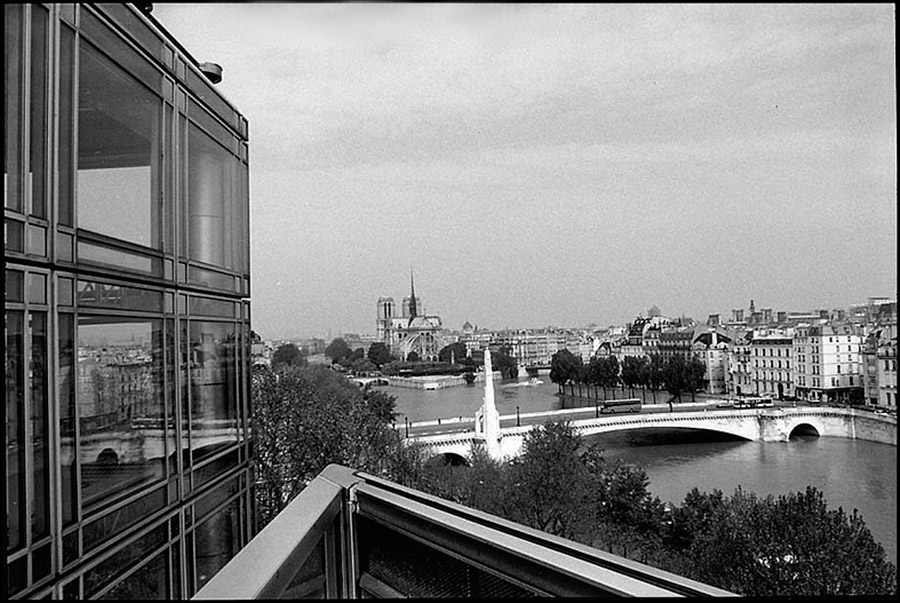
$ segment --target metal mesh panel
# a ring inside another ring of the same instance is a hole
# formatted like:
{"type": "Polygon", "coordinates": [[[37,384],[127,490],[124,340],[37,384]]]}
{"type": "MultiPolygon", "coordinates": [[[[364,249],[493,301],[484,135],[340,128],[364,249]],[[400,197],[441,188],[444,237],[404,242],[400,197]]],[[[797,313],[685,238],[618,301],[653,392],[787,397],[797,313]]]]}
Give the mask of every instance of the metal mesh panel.
{"type": "Polygon", "coordinates": [[[390,587],[410,597],[474,597],[478,598],[533,597],[534,593],[512,583],[365,518],[359,517],[357,526],[361,569],[390,587]]]}
{"type": "Polygon", "coordinates": [[[316,599],[325,598],[324,582],[325,570],[325,550],[324,536],[317,544],[280,598],[285,599],[316,599]]]}

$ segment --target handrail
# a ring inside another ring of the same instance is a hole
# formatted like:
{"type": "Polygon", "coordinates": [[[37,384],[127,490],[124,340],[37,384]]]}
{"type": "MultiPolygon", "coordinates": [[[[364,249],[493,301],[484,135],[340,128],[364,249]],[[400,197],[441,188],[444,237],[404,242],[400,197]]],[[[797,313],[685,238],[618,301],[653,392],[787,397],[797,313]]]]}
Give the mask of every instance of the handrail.
{"type": "MultiPolygon", "coordinates": [[[[728,596],[732,593],[523,526],[392,482],[331,464],[266,527],[195,595],[195,600],[277,598],[283,594],[320,540],[337,524],[352,526],[358,521],[372,521],[396,533],[412,539],[517,586],[540,595],[649,596],[728,596]]],[[[351,526],[336,548],[337,555],[327,555],[326,565],[345,563],[345,567],[326,568],[326,575],[340,573],[352,581],[328,588],[327,596],[355,596],[361,589],[367,592],[395,592],[395,586],[346,567],[356,565],[362,544],[355,540],[361,536],[351,526]]]]}
{"type": "Polygon", "coordinates": [[[201,600],[278,598],[301,568],[319,541],[341,512],[344,487],[320,476],[316,478],[282,511],[194,595],[193,599],[201,600]]]}

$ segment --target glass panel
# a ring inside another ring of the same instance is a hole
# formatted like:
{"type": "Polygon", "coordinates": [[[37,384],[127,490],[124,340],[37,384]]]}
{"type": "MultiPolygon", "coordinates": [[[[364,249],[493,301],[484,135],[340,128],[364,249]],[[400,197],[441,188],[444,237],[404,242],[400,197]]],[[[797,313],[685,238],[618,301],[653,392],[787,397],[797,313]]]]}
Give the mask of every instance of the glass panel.
{"type": "MultiPolygon", "coordinates": [[[[232,275],[220,273],[215,271],[200,268],[190,265],[188,273],[190,283],[216,289],[231,291],[235,291],[235,279],[232,275]]],[[[229,317],[233,316],[233,312],[227,315],[229,317]]]]}
{"type": "Polygon", "coordinates": [[[5,250],[9,252],[24,252],[24,225],[20,222],[6,219],[4,225],[5,250]]]}
{"type": "Polygon", "coordinates": [[[194,125],[190,123],[188,146],[188,233],[189,257],[198,261],[233,269],[231,247],[234,243],[234,208],[236,194],[233,190],[232,173],[239,163],[237,159],[194,125]]]}
{"type": "Polygon", "coordinates": [[[197,589],[201,588],[206,583],[237,553],[240,547],[239,536],[239,528],[240,516],[236,500],[201,524],[197,526],[195,533],[197,577],[197,589]]]}
{"type": "Polygon", "coordinates": [[[58,278],[58,303],[62,306],[72,306],[74,303],[74,283],[72,279],[66,278],[58,278]]]}
{"type": "Polygon", "coordinates": [[[223,484],[218,486],[211,492],[199,498],[195,505],[195,513],[199,521],[205,519],[211,512],[224,503],[238,492],[239,486],[239,479],[236,477],[223,484]]]}
{"type": "Polygon", "coordinates": [[[20,171],[23,158],[21,154],[23,133],[22,124],[23,90],[23,68],[22,63],[24,38],[22,30],[24,6],[7,4],[4,8],[5,22],[5,95],[6,99],[5,112],[6,134],[4,186],[5,207],[21,212],[23,208],[23,196],[21,190],[20,171]]]}
{"type": "Polygon", "coordinates": [[[109,247],[93,244],[79,239],[77,246],[79,260],[104,264],[112,267],[159,275],[162,264],[160,259],[113,249],[109,247]]]}
{"type": "Polygon", "coordinates": [[[35,255],[46,256],[47,252],[46,241],[46,228],[38,225],[29,224],[26,229],[26,252],[35,255]]]}
{"type": "Polygon", "coordinates": [[[33,582],[37,582],[50,574],[52,569],[51,554],[51,545],[47,544],[33,553],[32,560],[32,564],[33,582]]]}
{"type": "MultiPolygon", "coordinates": [[[[180,324],[181,335],[181,359],[179,364],[181,383],[181,453],[184,464],[183,470],[187,476],[190,465],[190,401],[189,374],[190,342],[188,336],[187,321],[182,320],[180,324]]],[[[190,490],[190,479],[185,479],[185,489],[190,490]]]]}
{"type": "Polygon", "coordinates": [[[15,561],[8,564],[6,572],[7,584],[7,591],[8,595],[14,594],[26,587],[28,579],[27,560],[27,556],[23,556],[15,561]]]}
{"type": "Polygon", "coordinates": [[[175,186],[174,171],[176,155],[173,134],[174,123],[173,108],[170,104],[165,104],[164,109],[165,114],[164,129],[164,142],[163,151],[165,159],[164,168],[164,194],[163,205],[165,232],[163,236],[164,242],[164,250],[168,253],[174,253],[175,213],[175,186]]]}
{"type": "Polygon", "coordinates": [[[190,313],[194,316],[210,316],[228,318],[234,318],[236,311],[236,303],[232,301],[206,298],[194,296],[190,298],[190,313]]]}
{"type": "Polygon", "coordinates": [[[177,353],[175,335],[175,321],[171,319],[165,319],[165,368],[167,407],[167,430],[166,451],[169,464],[169,472],[170,476],[178,473],[178,465],[177,460],[178,452],[176,424],[177,419],[176,390],[176,365],[177,353]]]}
{"type": "Polygon", "coordinates": [[[24,302],[24,291],[23,287],[24,273],[20,271],[12,270],[5,270],[5,302],[24,302]]]}
{"type": "Polygon", "coordinates": [[[6,311],[5,316],[5,370],[6,392],[6,434],[7,456],[6,472],[7,546],[8,551],[18,549],[24,544],[25,536],[25,426],[22,420],[24,408],[25,388],[24,335],[24,313],[20,311],[6,311]]]}
{"type": "Polygon", "coordinates": [[[159,123],[162,102],[129,75],[86,43],[81,42],[78,145],[77,226],[157,249],[160,245],[159,226],[159,209],[156,192],[159,175],[159,123]]]}
{"type": "Polygon", "coordinates": [[[193,321],[190,325],[190,354],[191,434],[192,457],[194,463],[237,441],[236,364],[235,354],[236,332],[234,324],[193,321]]]}
{"type": "Polygon", "coordinates": [[[60,426],[60,462],[62,510],[62,519],[64,527],[77,520],[76,476],[75,455],[75,344],[74,315],[59,313],[59,368],[58,379],[60,426]]]}
{"type": "Polygon", "coordinates": [[[46,218],[46,157],[48,142],[47,122],[48,102],[47,78],[48,10],[36,4],[31,4],[31,55],[30,110],[30,168],[29,179],[31,186],[32,214],[41,218],[46,218]]]}
{"type": "MultiPolygon", "coordinates": [[[[59,202],[58,219],[60,223],[69,226],[74,226],[73,208],[74,204],[74,167],[73,163],[74,153],[74,100],[75,96],[74,65],[74,46],[75,42],[73,30],[65,26],[60,26],[60,81],[59,104],[59,169],[58,182],[59,202]]],[[[71,260],[71,252],[67,259],[71,260]]]]}
{"type": "Polygon", "coordinates": [[[110,284],[78,280],[78,305],[85,307],[121,309],[154,312],[162,312],[163,304],[163,294],[159,291],[110,284]]]}
{"type": "Polygon", "coordinates": [[[45,274],[31,273],[28,276],[28,289],[27,293],[29,302],[35,304],[47,304],[47,299],[46,288],[47,278],[45,274]]]}
{"type": "Polygon", "coordinates": [[[58,232],[56,238],[57,258],[62,261],[72,262],[74,255],[74,238],[71,234],[60,232],[58,232]]]}
{"type": "Polygon", "coordinates": [[[163,479],[164,433],[148,434],[139,429],[146,423],[162,422],[164,418],[162,335],[162,320],[80,316],[78,320],[78,368],[79,380],[78,413],[80,430],[79,455],[82,472],[81,490],[84,508],[91,508],[108,498],[125,494],[149,482],[163,479]]]}
{"type": "Polygon", "coordinates": [[[136,500],[97,520],[84,526],[83,541],[85,553],[112,538],[151,515],[156,511],[165,506],[165,496],[166,488],[162,487],[136,500]]]}
{"type": "Polygon", "coordinates": [[[114,588],[103,595],[100,599],[129,600],[144,600],[169,598],[167,570],[167,552],[163,552],[155,557],[140,569],[122,581],[114,588]]]}
{"type": "Polygon", "coordinates": [[[48,354],[47,325],[48,321],[46,312],[30,312],[29,317],[31,356],[29,377],[30,375],[31,410],[30,415],[32,431],[33,461],[33,507],[31,511],[32,538],[36,539],[49,534],[50,504],[49,495],[49,452],[50,448],[48,414],[48,354]]]}
{"type": "Polygon", "coordinates": [[[93,569],[85,573],[84,577],[85,597],[89,598],[106,585],[118,574],[132,566],[144,556],[163,544],[167,538],[167,526],[164,522],[162,525],[154,529],[146,535],[118,551],[110,556],[93,569]]]}

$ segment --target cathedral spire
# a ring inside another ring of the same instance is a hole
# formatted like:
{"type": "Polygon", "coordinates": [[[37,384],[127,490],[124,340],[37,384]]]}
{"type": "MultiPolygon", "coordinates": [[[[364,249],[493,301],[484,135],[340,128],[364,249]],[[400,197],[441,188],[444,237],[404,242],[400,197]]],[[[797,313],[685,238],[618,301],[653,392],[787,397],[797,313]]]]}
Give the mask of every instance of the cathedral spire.
{"type": "Polygon", "coordinates": [[[416,317],[417,315],[417,306],[414,288],[413,274],[412,267],[410,270],[411,298],[410,296],[409,313],[411,318],[416,317]]]}

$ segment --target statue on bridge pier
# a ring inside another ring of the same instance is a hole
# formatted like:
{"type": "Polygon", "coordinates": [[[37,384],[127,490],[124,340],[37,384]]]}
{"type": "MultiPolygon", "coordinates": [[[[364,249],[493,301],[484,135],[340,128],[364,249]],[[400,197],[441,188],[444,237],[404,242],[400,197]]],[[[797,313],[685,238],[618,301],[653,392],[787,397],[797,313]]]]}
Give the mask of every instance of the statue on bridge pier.
{"type": "Polygon", "coordinates": [[[499,414],[497,410],[494,397],[492,364],[489,349],[485,349],[484,356],[485,389],[482,407],[476,411],[475,420],[475,427],[476,437],[483,440],[489,456],[493,459],[500,460],[500,427],[499,414]]]}

